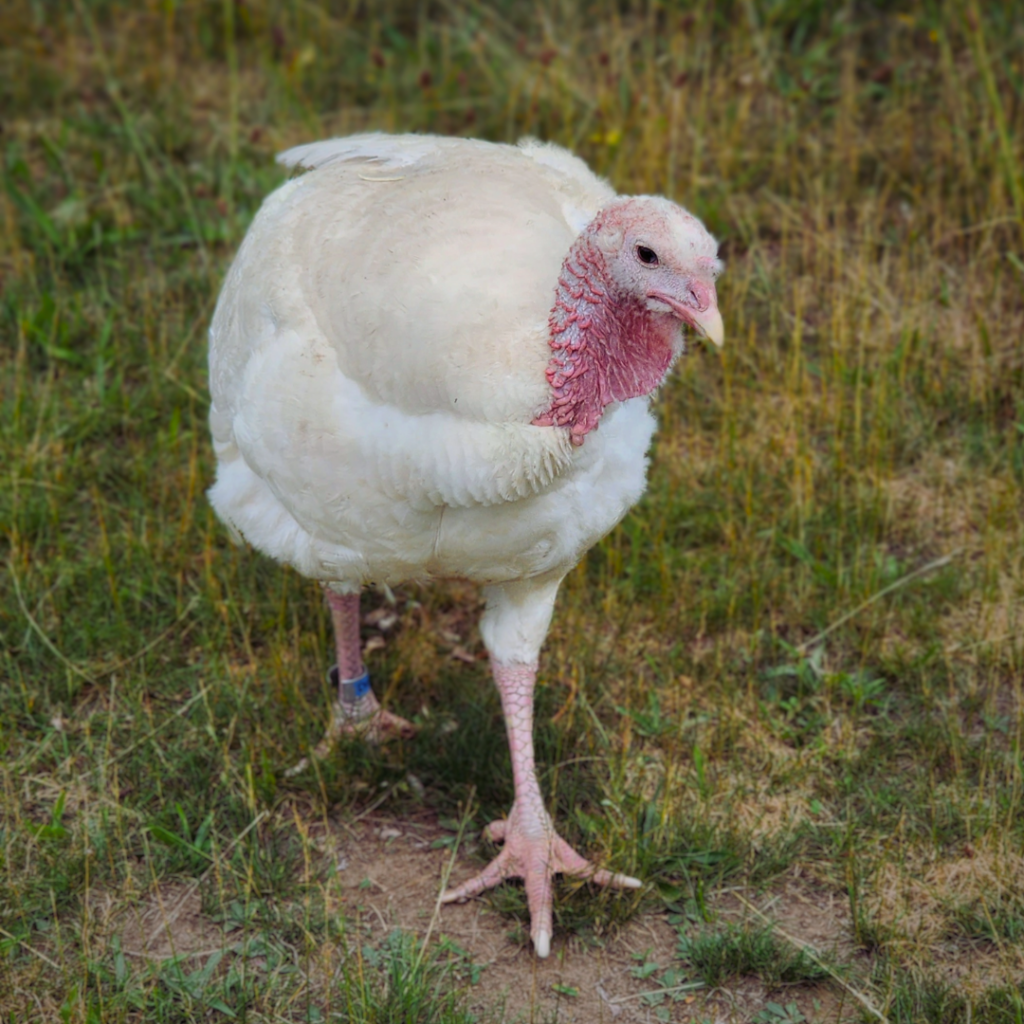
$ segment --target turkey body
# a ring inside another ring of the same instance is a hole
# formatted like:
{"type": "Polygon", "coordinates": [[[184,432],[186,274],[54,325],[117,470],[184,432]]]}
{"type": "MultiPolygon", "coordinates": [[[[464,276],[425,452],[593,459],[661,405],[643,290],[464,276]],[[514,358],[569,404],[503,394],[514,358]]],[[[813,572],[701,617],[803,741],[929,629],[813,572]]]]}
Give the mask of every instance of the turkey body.
{"type": "Polygon", "coordinates": [[[536,143],[513,147],[458,140],[369,136],[304,147],[288,158],[317,168],[287,183],[265,201],[225,283],[210,330],[211,423],[219,470],[210,498],[219,515],[262,552],[312,577],[347,587],[453,576],[490,584],[541,576],[561,577],[620,520],[645,489],[645,456],[655,425],[645,396],[614,405],[585,445],[573,447],[564,431],[531,423],[548,401],[549,311],[562,260],[577,234],[615,194],[574,156],[536,143]]]}
{"type": "Polygon", "coordinates": [[[361,657],[358,595],[363,584],[456,577],[483,584],[486,607],[480,626],[501,700],[510,746],[515,797],[508,818],[489,825],[488,836],[505,845],[481,873],[443,895],[444,902],[469,898],[511,876],[524,878],[535,948],[541,957],[551,950],[553,876],[562,871],[605,885],[637,887],[639,880],[592,866],[557,835],[536,780],[532,740],[533,688],[560,581],[588,549],[617,523],[645,489],[646,455],[654,427],[648,400],[682,350],[684,323],[720,344],[722,329],[713,279],[720,268],[713,239],[690,213],[660,197],[619,197],[569,152],[531,141],[514,146],[423,136],[362,135],[301,146],[282,155],[283,163],[308,169],[269,196],[254,220],[223,285],[210,330],[211,427],[219,469],[209,496],[220,518],[257,549],[325,584],[335,627],[339,697],[328,736],[365,728],[377,737],[412,727],[376,702],[361,657]]]}

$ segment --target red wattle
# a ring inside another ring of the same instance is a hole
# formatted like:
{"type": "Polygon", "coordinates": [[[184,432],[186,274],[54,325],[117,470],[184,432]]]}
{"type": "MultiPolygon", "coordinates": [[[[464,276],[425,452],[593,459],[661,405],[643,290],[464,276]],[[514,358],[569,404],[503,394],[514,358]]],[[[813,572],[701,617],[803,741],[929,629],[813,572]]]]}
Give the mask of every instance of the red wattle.
{"type": "Polygon", "coordinates": [[[662,383],[678,351],[676,341],[681,327],[675,319],[650,312],[643,298],[617,289],[608,272],[606,257],[594,242],[592,226],[579,236],[563,263],[549,320],[552,355],[546,373],[553,392],[550,407],[533,421],[536,425],[569,427],[574,444],[582,444],[586,434],[597,427],[604,408],[611,403],[650,394],[662,383]]]}

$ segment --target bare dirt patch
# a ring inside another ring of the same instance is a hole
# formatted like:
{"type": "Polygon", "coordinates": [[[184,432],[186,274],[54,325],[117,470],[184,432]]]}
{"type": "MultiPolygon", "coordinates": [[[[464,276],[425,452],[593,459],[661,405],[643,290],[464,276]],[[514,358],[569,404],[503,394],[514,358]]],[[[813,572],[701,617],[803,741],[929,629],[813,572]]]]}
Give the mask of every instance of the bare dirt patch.
{"type": "MultiPolygon", "coordinates": [[[[576,938],[556,938],[550,958],[538,960],[513,921],[491,909],[485,899],[445,907],[434,913],[450,851],[431,848],[434,840],[447,834],[429,823],[379,817],[352,827],[341,827],[333,837],[338,844],[334,852],[345,911],[358,919],[373,942],[398,927],[424,937],[429,930],[434,939],[444,935],[466,950],[477,964],[485,966],[478,988],[478,1009],[503,1005],[507,1020],[609,1021],[626,1022],[654,1020],[649,1008],[640,1006],[642,995],[657,986],[634,979],[629,972],[638,965],[634,952],[667,966],[673,958],[676,935],[663,916],[649,915],[624,927],[617,936],[597,947],[576,938]]],[[[460,857],[452,871],[453,884],[479,869],[460,857]]]]}
{"type": "MultiPolygon", "coordinates": [[[[445,907],[435,916],[435,906],[450,851],[430,847],[444,833],[430,822],[378,817],[352,827],[340,826],[326,839],[339,870],[337,876],[346,913],[358,919],[372,942],[398,928],[453,940],[485,967],[478,988],[478,1009],[503,1005],[507,1021],[612,1022],[627,1024],[660,1020],[643,997],[660,986],[656,979],[640,980],[631,973],[643,962],[656,962],[664,969],[677,963],[677,933],[664,914],[645,913],[598,942],[556,935],[550,958],[539,961],[515,922],[493,910],[484,899],[445,907]]],[[[796,1003],[809,1021],[841,1020],[854,1015],[853,1001],[828,985],[802,986],[791,991],[770,993],[757,979],[743,979],[723,990],[690,992],[682,1002],[661,1004],[670,1011],[669,1020],[751,1021],[769,1000],[796,1003]]],[[[831,894],[816,894],[793,880],[779,893],[756,900],[794,938],[824,952],[851,948],[848,917],[831,894]]],[[[731,895],[720,901],[723,915],[750,917],[749,907],[731,895]]],[[[452,870],[453,884],[476,871],[479,867],[460,857],[452,870]]]]}
{"type": "Polygon", "coordinates": [[[777,932],[797,944],[809,947],[816,953],[848,962],[856,950],[847,898],[839,893],[791,876],[770,891],[756,896],[736,892],[723,894],[715,903],[715,911],[745,920],[771,921],[777,932]]]}
{"type": "Polygon", "coordinates": [[[120,928],[122,949],[127,955],[158,961],[174,958],[201,957],[221,950],[225,944],[225,937],[222,929],[202,913],[199,887],[193,883],[179,882],[166,882],[155,886],[124,915],[120,928]]]}
{"type": "MultiPolygon", "coordinates": [[[[808,1022],[853,1020],[860,1009],[854,997],[834,983],[770,990],[756,977],[739,978],[721,989],[688,991],[680,1000],[651,1005],[645,998],[663,985],[658,978],[670,967],[680,967],[677,932],[665,913],[647,912],[596,940],[556,934],[550,958],[540,961],[534,954],[525,928],[483,899],[438,908],[437,899],[449,866],[453,884],[476,872],[480,864],[460,853],[453,864],[450,849],[434,847],[437,840],[452,837],[427,814],[402,818],[375,815],[356,822],[308,822],[303,830],[319,861],[329,908],[345,918],[349,938],[339,949],[378,944],[396,928],[436,942],[446,939],[460,947],[482,972],[469,994],[470,1006],[485,1020],[555,1024],[692,1022],[701,1021],[729,1024],[754,1021],[768,1003],[795,1004],[808,1022]],[[646,978],[637,977],[638,967],[658,963],[659,971],[646,978]]],[[[114,893],[96,891],[91,910],[106,936],[120,934],[121,949],[138,962],[185,958],[197,963],[229,944],[222,927],[202,912],[199,886],[183,881],[156,884],[126,911],[114,893]]],[[[847,907],[838,895],[802,878],[790,877],[769,893],[733,889],[714,898],[712,908],[721,921],[747,922],[758,928],[771,921],[780,935],[844,963],[855,954],[847,907]]]]}

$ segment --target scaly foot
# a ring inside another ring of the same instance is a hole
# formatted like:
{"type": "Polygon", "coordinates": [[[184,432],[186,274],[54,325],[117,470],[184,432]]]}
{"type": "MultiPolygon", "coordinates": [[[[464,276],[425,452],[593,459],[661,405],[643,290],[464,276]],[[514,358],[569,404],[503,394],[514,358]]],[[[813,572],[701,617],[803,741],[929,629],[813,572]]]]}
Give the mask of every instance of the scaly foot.
{"type": "Polygon", "coordinates": [[[373,746],[399,738],[410,739],[416,735],[417,729],[411,722],[385,709],[378,706],[365,717],[357,718],[347,713],[340,702],[336,701],[332,708],[332,718],[323,738],[314,749],[310,757],[304,757],[296,764],[285,771],[285,777],[293,777],[307,768],[311,758],[321,760],[329,755],[341,737],[359,736],[373,746]]]}
{"type": "Polygon", "coordinates": [[[380,707],[367,718],[355,719],[345,717],[337,701],[332,710],[332,722],[324,738],[315,750],[315,756],[322,757],[329,753],[337,739],[342,736],[357,736],[374,745],[390,741],[399,738],[412,739],[417,733],[417,727],[406,719],[380,707]]]}
{"type": "Polygon", "coordinates": [[[469,899],[509,878],[523,878],[525,885],[531,922],[531,935],[537,955],[543,959],[549,955],[552,932],[553,879],[555,874],[561,873],[618,888],[639,888],[642,883],[637,878],[597,868],[574,850],[557,834],[547,813],[532,815],[531,828],[526,827],[518,807],[515,803],[507,819],[493,822],[483,831],[486,838],[504,842],[503,850],[478,875],[441,895],[442,904],[469,899]]]}

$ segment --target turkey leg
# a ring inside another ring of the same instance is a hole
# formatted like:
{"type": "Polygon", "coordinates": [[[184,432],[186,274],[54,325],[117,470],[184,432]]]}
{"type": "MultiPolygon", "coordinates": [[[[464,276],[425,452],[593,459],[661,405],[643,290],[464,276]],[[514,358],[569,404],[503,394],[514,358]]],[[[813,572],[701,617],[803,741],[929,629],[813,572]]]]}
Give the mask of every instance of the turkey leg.
{"type": "Polygon", "coordinates": [[[535,770],[532,730],[533,722],[533,693],[538,664],[500,664],[492,658],[492,670],[500,694],[511,754],[515,799],[507,819],[491,823],[484,832],[488,838],[505,843],[499,855],[478,875],[441,896],[444,903],[466,900],[512,876],[524,879],[531,921],[531,935],[537,955],[543,958],[549,955],[552,932],[553,876],[560,872],[601,884],[627,888],[639,888],[642,882],[632,877],[597,868],[570,847],[557,833],[544,805],[535,770]]]}
{"type": "MultiPolygon", "coordinates": [[[[327,756],[341,735],[359,734],[372,743],[379,743],[398,736],[409,738],[415,734],[415,728],[410,722],[381,707],[371,687],[369,676],[362,659],[360,635],[360,594],[339,594],[328,587],[325,591],[332,615],[336,640],[337,664],[331,671],[331,680],[338,683],[338,698],[332,708],[332,718],[324,737],[313,751],[313,757],[321,759],[327,756]]],[[[308,764],[309,758],[304,758],[286,773],[290,776],[302,771],[308,764]]]]}
{"type": "MultiPolygon", "coordinates": [[[[381,707],[370,685],[369,676],[362,659],[360,635],[360,594],[339,594],[326,587],[327,600],[331,610],[335,633],[338,664],[338,699],[333,707],[333,719],[325,741],[343,733],[360,733],[372,742],[379,742],[400,735],[408,739],[415,734],[415,728],[410,722],[381,707]]],[[[316,756],[322,756],[329,748],[321,753],[318,746],[316,756]]]]}

